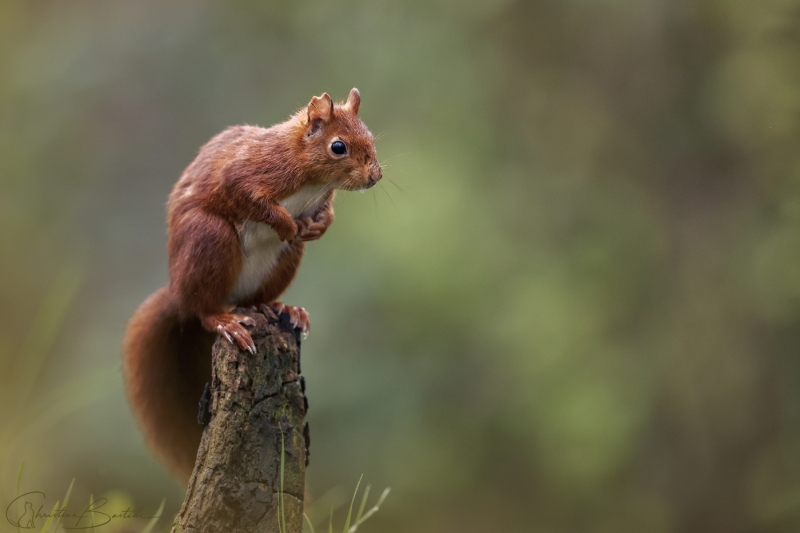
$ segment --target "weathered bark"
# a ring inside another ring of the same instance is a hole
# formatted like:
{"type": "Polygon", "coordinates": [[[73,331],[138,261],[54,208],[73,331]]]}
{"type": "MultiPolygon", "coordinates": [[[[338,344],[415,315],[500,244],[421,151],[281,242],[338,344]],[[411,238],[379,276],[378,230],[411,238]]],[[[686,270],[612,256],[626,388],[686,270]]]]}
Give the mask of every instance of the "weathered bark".
{"type": "Polygon", "coordinates": [[[251,333],[257,348],[256,355],[241,351],[220,337],[213,346],[212,381],[208,390],[210,413],[200,417],[211,417],[202,437],[195,466],[180,513],[176,518],[173,532],[198,533],[302,532],[305,467],[307,463],[307,427],[304,422],[307,406],[300,370],[300,349],[299,332],[293,329],[284,315],[279,318],[269,311],[265,314],[239,308],[235,312],[252,317],[257,322],[251,333]],[[283,491],[281,491],[281,459],[283,446],[283,491]],[[285,530],[278,525],[285,516],[285,530]]]}

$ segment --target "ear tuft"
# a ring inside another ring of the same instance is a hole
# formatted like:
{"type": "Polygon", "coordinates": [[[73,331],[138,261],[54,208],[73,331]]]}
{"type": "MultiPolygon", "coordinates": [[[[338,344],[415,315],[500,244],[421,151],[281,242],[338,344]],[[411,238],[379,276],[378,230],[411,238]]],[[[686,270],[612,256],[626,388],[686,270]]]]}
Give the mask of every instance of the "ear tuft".
{"type": "Polygon", "coordinates": [[[333,101],[327,93],[323,93],[321,97],[313,97],[308,106],[308,120],[309,124],[313,124],[317,119],[325,122],[329,121],[333,115],[333,101]]]}
{"type": "Polygon", "coordinates": [[[353,88],[350,92],[347,100],[346,105],[354,114],[358,114],[358,112],[360,105],[360,94],[357,88],[353,88]]]}

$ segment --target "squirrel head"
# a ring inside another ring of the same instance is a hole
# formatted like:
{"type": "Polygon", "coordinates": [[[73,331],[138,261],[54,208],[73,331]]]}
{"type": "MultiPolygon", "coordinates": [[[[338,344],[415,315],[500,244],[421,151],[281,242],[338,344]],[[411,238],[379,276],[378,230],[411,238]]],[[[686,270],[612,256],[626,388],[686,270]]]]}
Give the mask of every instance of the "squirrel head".
{"type": "Polygon", "coordinates": [[[335,182],[335,188],[347,190],[362,190],[373,186],[382,178],[382,171],[377,159],[373,135],[357,115],[360,105],[360,92],[354,87],[350,92],[346,102],[335,104],[326,92],[321,96],[312,98],[306,109],[299,113],[303,130],[303,140],[305,151],[314,167],[319,169],[318,178],[326,183],[335,182]]]}

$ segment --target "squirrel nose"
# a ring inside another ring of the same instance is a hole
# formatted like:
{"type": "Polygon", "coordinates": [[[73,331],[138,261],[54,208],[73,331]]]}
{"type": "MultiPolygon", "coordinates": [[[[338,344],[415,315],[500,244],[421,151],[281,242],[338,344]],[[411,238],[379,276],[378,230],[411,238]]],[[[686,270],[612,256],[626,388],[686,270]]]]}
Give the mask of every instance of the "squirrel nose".
{"type": "Polygon", "coordinates": [[[376,184],[382,177],[382,170],[379,164],[374,164],[371,169],[371,171],[369,174],[369,180],[371,185],[376,184]]]}

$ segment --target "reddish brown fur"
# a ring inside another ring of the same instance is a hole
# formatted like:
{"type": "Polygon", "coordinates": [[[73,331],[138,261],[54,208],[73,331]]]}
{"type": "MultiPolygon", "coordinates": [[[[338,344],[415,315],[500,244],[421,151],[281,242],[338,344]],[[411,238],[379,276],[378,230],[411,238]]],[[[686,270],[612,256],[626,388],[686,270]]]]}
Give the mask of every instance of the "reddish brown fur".
{"type": "MultiPolygon", "coordinates": [[[[282,123],[268,128],[235,125],[209,140],[183,174],[169,196],[169,284],[147,299],[130,320],[124,343],[124,369],[129,400],[151,448],[181,480],[189,480],[202,430],[196,421],[198,400],[205,384],[210,378],[210,346],[216,332],[231,337],[242,349],[250,347],[246,319],[229,313],[233,306],[271,304],[288,288],[301,262],[306,241],[319,238],[333,220],[333,188],[355,190],[372,186],[381,178],[371,133],[357,116],[361,97],[354,88],[345,104],[334,105],[327,93],[312,99],[309,105],[282,123]],[[261,222],[270,226],[287,244],[255,293],[239,301],[226,302],[243,268],[242,246],[237,228],[246,221],[261,222]],[[306,185],[328,185],[330,189],[314,219],[295,220],[279,203],[306,185]],[[342,139],[349,149],[347,155],[339,158],[329,150],[332,138],[342,139]]],[[[292,316],[305,316],[291,308],[292,316]]]]}

